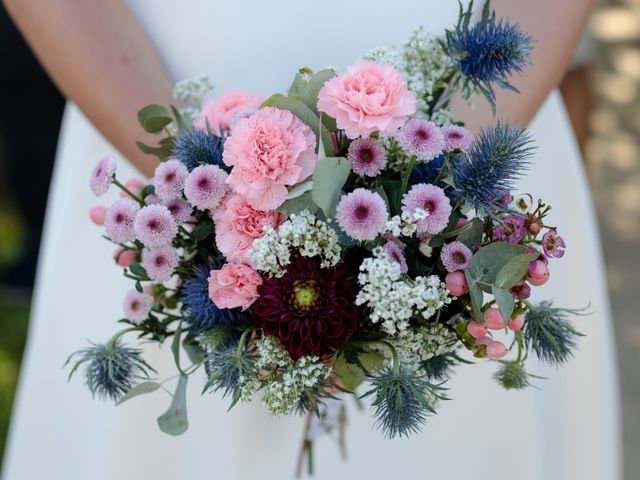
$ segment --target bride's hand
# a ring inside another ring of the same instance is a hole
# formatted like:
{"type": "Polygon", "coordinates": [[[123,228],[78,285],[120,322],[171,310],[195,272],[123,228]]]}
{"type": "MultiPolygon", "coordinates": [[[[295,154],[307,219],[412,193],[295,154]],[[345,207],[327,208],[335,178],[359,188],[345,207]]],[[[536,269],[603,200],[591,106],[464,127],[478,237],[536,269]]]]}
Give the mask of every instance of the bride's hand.
{"type": "MultiPolygon", "coordinates": [[[[149,40],[123,0],[81,0],[3,0],[11,16],[48,72],[66,97],[75,102],[100,131],[143,173],[150,175],[158,162],[154,157],[144,154],[137,149],[135,140],[145,141],[145,134],[136,121],[136,113],[143,106],[150,103],[168,104],[171,100],[172,82],[149,40]]],[[[33,120],[37,123],[37,111],[33,120]]],[[[151,138],[145,143],[154,143],[151,138]]]]}

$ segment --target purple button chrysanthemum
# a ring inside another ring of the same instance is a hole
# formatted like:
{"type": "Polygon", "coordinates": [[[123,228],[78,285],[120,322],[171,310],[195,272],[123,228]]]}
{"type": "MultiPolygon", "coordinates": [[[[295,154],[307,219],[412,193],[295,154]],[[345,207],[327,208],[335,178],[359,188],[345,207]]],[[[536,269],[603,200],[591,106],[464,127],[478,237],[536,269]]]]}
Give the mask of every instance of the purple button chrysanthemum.
{"type": "Polygon", "coordinates": [[[225,182],[228,175],[221,169],[217,166],[211,165],[202,165],[195,168],[186,178],[184,192],[187,199],[193,206],[201,210],[209,210],[214,209],[218,206],[226,191],[226,187],[225,182]]]}
{"type": "Polygon", "coordinates": [[[414,119],[407,122],[397,134],[397,138],[404,150],[410,154],[415,156],[422,161],[429,161],[441,154],[445,146],[445,141],[444,136],[440,128],[433,122],[420,119],[414,119]]]}
{"type": "Polygon", "coordinates": [[[464,244],[458,241],[454,241],[443,246],[441,252],[441,260],[447,271],[451,272],[465,269],[469,267],[472,255],[472,251],[464,244]]]}
{"type": "Polygon", "coordinates": [[[402,203],[407,210],[412,214],[418,209],[424,210],[428,214],[426,218],[418,220],[416,225],[418,233],[425,233],[429,235],[435,235],[441,232],[448,224],[450,215],[452,210],[450,201],[443,190],[435,185],[427,184],[416,184],[411,189],[402,199],[402,203]]]}
{"type": "Polygon", "coordinates": [[[156,169],[152,183],[155,189],[155,193],[163,200],[167,200],[181,197],[184,186],[185,180],[189,173],[187,167],[181,162],[177,160],[169,160],[159,165],[156,169]]]}
{"type": "Polygon", "coordinates": [[[564,256],[566,246],[565,242],[562,237],[560,237],[555,229],[551,229],[545,233],[542,238],[542,244],[545,254],[550,257],[560,258],[564,256]]]}
{"type": "Polygon", "coordinates": [[[359,175],[364,176],[374,177],[380,173],[386,165],[387,161],[385,148],[376,139],[370,138],[360,138],[351,143],[348,150],[348,158],[353,172],[359,175]]]}
{"type": "Polygon", "coordinates": [[[470,147],[473,141],[473,135],[463,127],[455,125],[449,125],[441,129],[445,140],[445,151],[450,152],[456,150],[467,151],[470,147]]]}
{"type": "Polygon", "coordinates": [[[139,207],[137,203],[127,198],[122,198],[118,200],[106,211],[104,223],[107,236],[113,241],[119,243],[126,243],[135,240],[134,229],[134,221],[136,216],[139,211],[139,207]]]}
{"type": "Polygon", "coordinates": [[[177,233],[177,226],[176,222],[168,208],[163,205],[158,204],[143,207],[136,216],[134,222],[134,230],[136,238],[148,247],[153,247],[170,244],[177,233]]]}
{"type": "Polygon", "coordinates": [[[404,254],[403,249],[399,244],[399,242],[393,241],[389,241],[383,246],[384,250],[389,256],[392,260],[399,264],[401,273],[405,273],[408,271],[408,267],[406,259],[404,254]]]}
{"type": "Polygon", "coordinates": [[[525,220],[523,217],[515,215],[509,215],[504,217],[502,221],[503,223],[495,228],[494,234],[497,239],[513,244],[518,244],[524,237],[526,233],[525,224],[525,220]]]}
{"type": "Polygon", "coordinates": [[[169,280],[173,274],[179,260],[177,251],[169,245],[162,246],[143,250],[142,257],[142,265],[146,270],[148,275],[152,280],[162,282],[169,280]]]}
{"type": "Polygon", "coordinates": [[[90,180],[90,188],[96,196],[100,196],[104,194],[108,191],[110,185],[113,181],[115,177],[116,166],[115,159],[111,156],[106,156],[97,163],[92,172],[90,180]]]}
{"type": "Polygon", "coordinates": [[[125,318],[135,324],[140,324],[149,316],[153,302],[153,297],[145,293],[141,293],[135,290],[132,290],[127,293],[123,302],[123,307],[125,318]]]}
{"type": "Polygon", "coordinates": [[[362,188],[358,188],[352,192],[342,197],[337,207],[336,214],[336,220],[345,233],[356,240],[373,240],[384,230],[388,217],[388,213],[386,203],[379,194],[362,188]]]}
{"type": "Polygon", "coordinates": [[[168,200],[162,202],[163,205],[166,206],[174,218],[176,222],[180,223],[184,223],[191,215],[193,210],[192,206],[185,200],[181,198],[176,198],[168,200]]]}

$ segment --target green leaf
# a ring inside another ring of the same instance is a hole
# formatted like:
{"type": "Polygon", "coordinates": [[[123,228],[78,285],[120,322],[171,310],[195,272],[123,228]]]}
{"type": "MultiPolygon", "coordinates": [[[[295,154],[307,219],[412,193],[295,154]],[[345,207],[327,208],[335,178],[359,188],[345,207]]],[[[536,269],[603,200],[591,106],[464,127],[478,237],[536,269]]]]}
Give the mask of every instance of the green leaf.
{"type": "Polygon", "coordinates": [[[527,273],[530,262],[534,261],[540,255],[537,253],[530,253],[528,254],[522,254],[513,258],[502,267],[497,273],[496,278],[495,285],[501,288],[508,289],[512,288],[517,283],[523,279],[527,273]]]}
{"type": "Polygon", "coordinates": [[[147,133],[158,133],[169,124],[173,121],[168,110],[164,106],[153,104],[141,109],[138,113],[138,121],[147,133]]]}
{"type": "Polygon", "coordinates": [[[353,392],[359,385],[363,383],[366,378],[366,374],[371,372],[375,368],[382,368],[385,357],[381,354],[376,352],[367,352],[358,356],[358,360],[368,372],[364,372],[361,367],[355,364],[347,362],[344,356],[339,356],[336,360],[333,370],[340,377],[342,385],[345,389],[353,392]]]}
{"type": "Polygon", "coordinates": [[[387,197],[389,201],[390,210],[390,214],[393,215],[400,213],[401,198],[402,180],[389,180],[383,180],[383,186],[387,194],[387,197]]]}
{"type": "Polygon", "coordinates": [[[291,98],[300,99],[303,91],[307,84],[307,81],[304,76],[297,72],[292,83],[288,90],[288,96],[291,98]]]}
{"type": "Polygon", "coordinates": [[[183,434],[188,428],[186,397],[186,389],[188,377],[185,375],[180,375],[178,383],[170,406],[166,413],[159,417],[157,420],[160,430],[165,433],[175,436],[183,434]]]}
{"type": "Polygon", "coordinates": [[[300,196],[309,191],[313,188],[313,180],[307,180],[307,181],[300,183],[292,188],[285,197],[285,200],[289,200],[294,199],[300,196]]]}
{"type": "Polygon", "coordinates": [[[275,105],[276,101],[280,99],[280,98],[284,98],[284,95],[280,93],[277,93],[272,95],[263,102],[260,106],[260,108],[271,107],[275,105]]]}
{"type": "MultiPolygon", "coordinates": [[[[330,79],[336,76],[336,72],[330,69],[325,69],[315,74],[308,82],[302,93],[300,100],[310,108],[314,113],[318,114],[317,105],[319,92],[326,82],[330,79]]],[[[325,126],[331,131],[337,131],[336,123],[334,119],[324,114],[322,120],[325,126]]]]}
{"type": "Polygon", "coordinates": [[[214,231],[214,223],[210,220],[206,220],[201,223],[194,229],[192,233],[197,242],[199,242],[205,239],[211,235],[214,231]]]}
{"type": "Polygon", "coordinates": [[[347,159],[343,157],[330,157],[319,159],[313,177],[313,189],[311,193],[311,197],[315,204],[321,208],[327,218],[333,218],[338,203],[342,192],[342,188],[348,179],[350,172],[350,165],[347,159]]]}
{"type": "Polygon", "coordinates": [[[188,356],[190,361],[194,364],[198,364],[202,362],[205,357],[205,353],[198,343],[194,341],[190,336],[186,336],[183,342],[183,347],[188,356]]]}
{"type": "Polygon", "coordinates": [[[169,157],[172,153],[172,146],[166,145],[159,147],[152,147],[145,144],[141,142],[136,142],[136,144],[140,150],[144,153],[156,156],[162,161],[169,157]]]}
{"type": "Polygon", "coordinates": [[[512,313],[515,306],[515,302],[512,294],[506,289],[493,285],[492,288],[492,293],[495,299],[501,314],[503,318],[506,322],[510,318],[512,313]]]}
{"type": "Polygon", "coordinates": [[[186,131],[190,130],[191,127],[184,120],[182,116],[178,110],[175,106],[171,105],[170,107],[173,114],[176,120],[177,126],[178,124],[178,129],[179,133],[182,133],[186,131]]]}
{"type": "Polygon", "coordinates": [[[478,246],[482,243],[483,229],[483,221],[477,218],[475,218],[470,221],[471,226],[464,230],[457,236],[457,240],[461,242],[470,248],[478,246]]]}
{"type": "Polygon", "coordinates": [[[433,248],[436,248],[441,246],[445,244],[444,239],[441,235],[437,235],[433,237],[432,237],[429,242],[429,246],[433,248]]]}
{"type": "Polygon", "coordinates": [[[115,405],[119,405],[132,398],[141,395],[151,393],[157,390],[161,387],[161,384],[154,381],[145,381],[134,386],[122,397],[120,399],[115,405]]]}
{"type": "Polygon", "coordinates": [[[185,374],[181,368],[180,363],[180,343],[182,332],[182,322],[180,321],[178,325],[174,334],[174,337],[172,342],[171,349],[177,369],[183,374],[185,374]]]}
{"type": "Polygon", "coordinates": [[[144,267],[140,264],[136,262],[136,263],[131,264],[129,267],[130,272],[134,275],[140,277],[144,279],[148,279],[147,273],[144,267]]]}
{"type": "Polygon", "coordinates": [[[303,194],[295,198],[286,201],[276,210],[279,212],[287,214],[287,215],[299,213],[304,210],[308,210],[310,213],[314,214],[318,211],[318,206],[312,201],[311,191],[308,191],[303,194]]]}
{"type": "Polygon", "coordinates": [[[503,266],[504,266],[512,259],[525,252],[525,247],[518,245],[512,245],[505,242],[495,242],[479,249],[472,257],[469,269],[472,273],[479,287],[488,293],[491,293],[491,285],[495,283],[497,274],[503,266]]]}
{"type": "Polygon", "coordinates": [[[470,270],[465,270],[464,272],[467,280],[472,306],[472,311],[474,319],[479,322],[483,322],[484,318],[482,312],[483,298],[483,294],[482,290],[478,286],[477,281],[470,270]]]}

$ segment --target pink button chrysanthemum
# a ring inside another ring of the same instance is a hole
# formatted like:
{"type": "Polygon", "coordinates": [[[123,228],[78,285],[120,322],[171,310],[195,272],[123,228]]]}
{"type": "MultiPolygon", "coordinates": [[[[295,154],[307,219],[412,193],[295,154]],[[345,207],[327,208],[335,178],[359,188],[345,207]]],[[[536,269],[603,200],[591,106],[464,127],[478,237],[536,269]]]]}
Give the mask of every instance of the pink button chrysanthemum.
{"type": "Polygon", "coordinates": [[[264,108],[247,118],[239,120],[235,126],[231,135],[225,142],[223,157],[225,164],[234,167],[226,181],[236,193],[245,197],[253,208],[264,210],[273,210],[282,205],[288,192],[287,186],[295,185],[312,175],[318,158],[315,152],[316,138],[310,127],[288,111],[270,107],[264,108]]]}
{"type": "Polygon", "coordinates": [[[173,217],[177,223],[183,223],[191,216],[193,209],[191,205],[185,200],[181,198],[175,198],[162,202],[162,203],[170,212],[173,217]]]}
{"type": "Polygon", "coordinates": [[[359,188],[342,197],[337,207],[336,214],[336,220],[345,233],[354,239],[363,241],[368,240],[373,240],[383,231],[388,220],[388,212],[386,204],[382,197],[376,193],[363,188],[359,188]]]}
{"type": "Polygon", "coordinates": [[[193,206],[201,210],[214,210],[219,204],[226,192],[226,187],[225,182],[228,176],[224,171],[217,166],[213,165],[201,165],[192,170],[186,179],[185,184],[184,192],[187,199],[193,206]]]}
{"type": "Polygon", "coordinates": [[[113,241],[119,243],[126,243],[135,240],[134,229],[134,221],[136,216],[139,211],[139,205],[130,199],[121,198],[115,202],[106,212],[104,222],[107,236],[113,241]]]}
{"type": "Polygon", "coordinates": [[[170,244],[178,231],[176,222],[168,208],[163,205],[147,205],[139,211],[135,218],[134,225],[134,230],[136,238],[148,247],[155,247],[163,245],[170,244]]]}
{"type": "Polygon", "coordinates": [[[150,295],[145,293],[141,293],[135,290],[130,290],[125,297],[123,303],[123,307],[125,318],[136,325],[142,323],[148,316],[151,310],[153,303],[153,297],[150,295]]]}
{"type": "Polygon", "coordinates": [[[473,135],[463,127],[455,125],[450,125],[442,128],[441,130],[444,136],[445,144],[444,151],[450,152],[456,150],[467,151],[470,147],[473,141],[473,135]]]}
{"type": "Polygon", "coordinates": [[[418,233],[425,233],[429,235],[435,235],[441,232],[447,226],[452,209],[450,201],[442,189],[434,185],[428,184],[416,184],[411,189],[402,199],[402,203],[409,212],[413,213],[418,209],[424,210],[428,214],[426,218],[418,220],[417,224],[417,229],[418,233]]]}
{"type": "Polygon", "coordinates": [[[472,251],[464,244],[458,241],[454,241],[443,246],[441,252],[441,260],[447,271],[451,272],[465,269],[469,267],[472,255],[472,251]]]}
{"type": "Polygon", "coordinates": [[[394,241],[389,241],[383,246],[384,250],[389,256],[392,260],[399,264],[401,273],[405,273],[408,271],[408,267],[404,253],[403,248],[400,246],[400,242],[394,241]]]}
{"type": "Polygon", "coordinates": [[[398,133],[397,138],[403,149],[410,154],[415,156],[420,160],[425,162],[433,159],[442,153],[445,146],[445,138],[440,128],[433,122],[420,119],[414,119],[407,122],[398,133]]]}
{"type": "Polygon", "coordinates": [[[144,249],[142,253],[142,265],[151,279],[155,281],[162,282],[169,280],[173,274],[179,260],[178,252],[168,244],[163,246],[149,249],[144,249]]]}
{"type": "Polygon", "coordinates": [[[156,168],[152,183],[155,189],[155,193],[163,200],[168,200],[181,197],[184,186],[185,179],[189,173],[187,167],[181,162],[177,160],[169,160],[162,163],[156,168]]]}
{"type": "Polygon", "coordinates": [[[338,128],[343,129],[348,138],[367,137],[376,132],[389,136],[394,134],[416,110],[416,100],[414,94],[409,91],[401,73],[388,63],[359,60],[347,68],[346,72],[327,81],[319,92],[317,107],[320,112],[326,113],[336,120],[338,128]]]}
{"type": "Polygon", "coordinates": [[[96,196],[100,196],[106,193],[108,190],[115,177],[116,166],[115,159],[111,156],[106,156],[97,163],[92,172],[90,180],[90,188],[96,196]]]}
{"type": "Polygon", "coordinates": [[[348,150],[348,158],[353,172],[359,175],[373,177],[377,176],[385,167],[387,163],[386,151],[377,139],[370,138],[360,138],[351,143],[348,150]]]}

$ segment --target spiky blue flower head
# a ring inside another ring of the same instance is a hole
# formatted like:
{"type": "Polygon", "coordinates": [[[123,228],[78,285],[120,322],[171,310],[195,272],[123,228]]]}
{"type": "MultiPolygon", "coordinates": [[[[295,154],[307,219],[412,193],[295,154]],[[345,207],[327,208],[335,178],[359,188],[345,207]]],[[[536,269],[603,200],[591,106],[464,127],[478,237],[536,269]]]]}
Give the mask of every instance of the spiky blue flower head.
{"type": "Polygon", "coordinates": [[[410,174],[410,181],[411,185],[423,183],[431,184],[437,177],[444,164],[446,154],[442,154],[428,162],[422,162],[415,165],[410,174]]]}
{"type": "Polygon", "coordinates": [[[485,2],[482,18],[472,26],[470,21],[473,11],[473,0],[466,11],[461,8],[459,20],[454,30],[447,30],[446,35],[446,41],[447,51],[454,61],[464,77],[465,87],[470,83],[482,92],[494,108],[495,97],[492,83],[496,83],[502,87],[517,91],[514,87],[509,84],[509,78],[515,73],[521,73],[526,65],[531,63],[530,56],[533,46],[533,39],[521,31],[520,26],[503,19],[497,20],[495,12],[489,10],[489,1],[485,2]]]}
{"type": "Polygon", "coordinates": [[[189,171],[201,165],[215,165],[222,168],[226,168],[222,160],[225,138],[221,136],[214,135],[213,133],[197,129],[191,129],[178,136],[175,141],[173,151],[174,156],[187,167],[189,171]]]}
{"type": "Polygon", "coordinates": [[[540,378],[529,374],[525,371],[521,362],[513,361],[499,361],[502,365],[500,369],[494,374],[494,379],[500,383],[505,389],[510,390],[510,389],[517,390],[523,389],[528,387],[531,385],[530,380],[531,377],[540,378]]]}
{"type": "Polygon", "coordinates": [[[498,193],[512,190],[514,183],[525,171],[528,167],[530,158],[534,151],[528,133],[523,129],[511,127],[506,123],[498,122],[494,127],[481,131],[468,152],[457,156],[453,163],[453,176],[456,193],[470,205],[487,214],[505,208],[500,204],[502,197],[498,193]]]}
{"type": "Polygon", "coordinates": [[[242,398],[245,390],[249,390],[252,384],[258,377],[258,371],[250,349],[245,348],[238,350],[237,345],[228,345],[208,353],[205,359],[205,369],[208,379],[203,391],[222,392],[224,398],[230,396],[232,400],[231,408],[242,398]]]}
{"type": "Polygon", "coordinates": [[[110,398],[116,402],[137,383],[141,380],[148,378],[148,372],[153,370],[142,358],[140,350],[129,348],[117,341],[104,344],[92,344],[92,346],[74,353],[69,358],[66,363],[76,358],[75,364],[70,373],[69,379],[81,365],[85,364],[84,374],[87,385],[92,394],[100,398],[110,398]]]}
{"type": "Polygon", "coordinates": [[[529,310],[526,314],[524,327],[522,331],[525,346],[528,350],[533,352],[540,361],[552,365],[560,366],[573,357],[573,352],[577,345],[578,337],[582,336],[569,322],[568,318],[569,314],[584,314],[584,310],[572,310],[553,307],[551,302],[545,301],[537,305],[534,310],[529,310]]]}
{"type": "Polygon", "coordinates": [[[453,353],[444,353],[446,354],[436,355],[424,362],[424,369],[427,376],[430,380],[440,381],[441,382],[449,379],[453,367],[460,363],[459,358],[453,353]]]}
{"type": "Polygon", "coordinates": [[[211,270],[219,269],[221,265],[216,263],[212,263],[208,265],[196,265],[192,270],[193,275],[184,281],[182,288],[182,294],[181,299],[183,303],[186,323],[191,336],[195,337],[210,330],[214,326],[220,324],[228,324],[237,325],[246,322],[247,316],[240,308],[226,309],[221,309],[217,307],[209,297],[208,288],[208,281],[211,270]]]}

